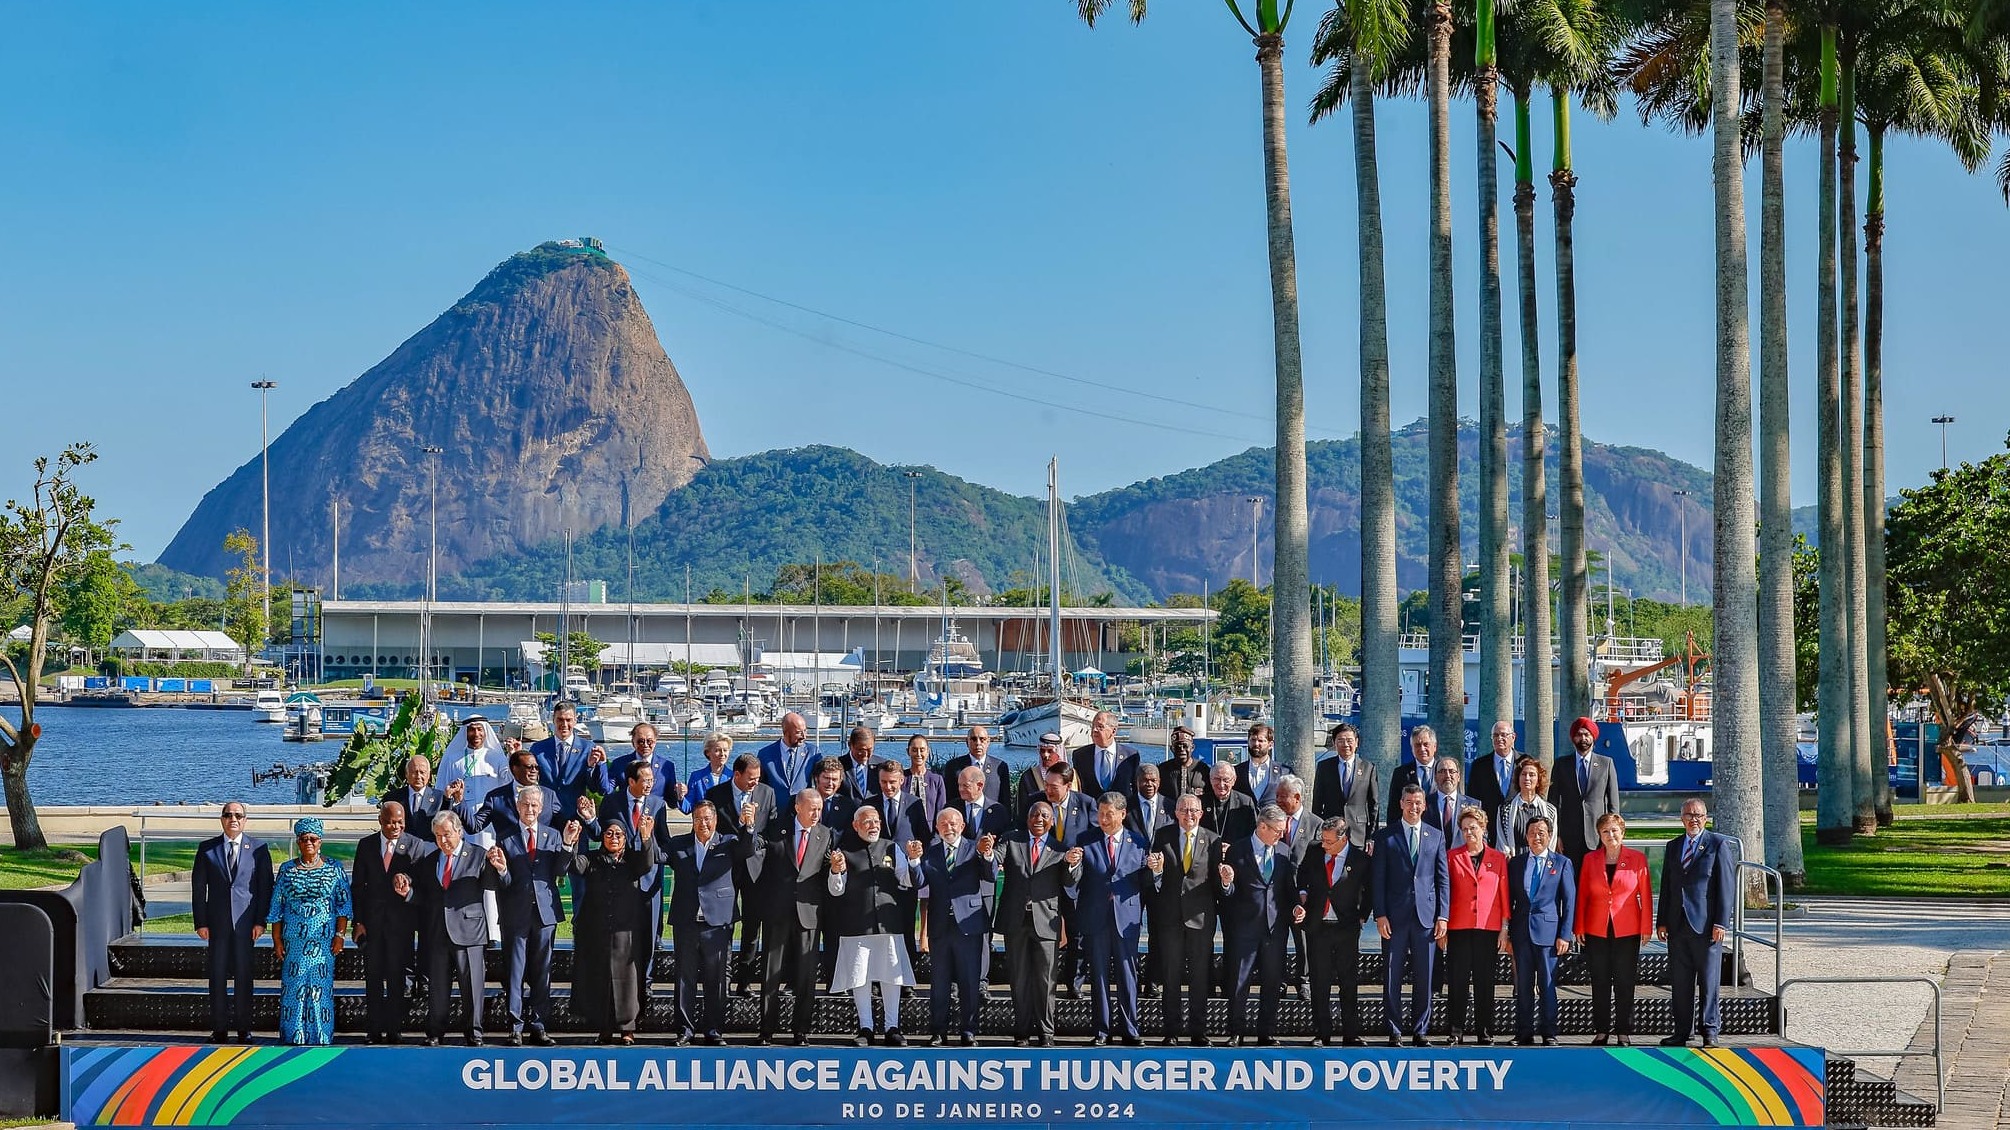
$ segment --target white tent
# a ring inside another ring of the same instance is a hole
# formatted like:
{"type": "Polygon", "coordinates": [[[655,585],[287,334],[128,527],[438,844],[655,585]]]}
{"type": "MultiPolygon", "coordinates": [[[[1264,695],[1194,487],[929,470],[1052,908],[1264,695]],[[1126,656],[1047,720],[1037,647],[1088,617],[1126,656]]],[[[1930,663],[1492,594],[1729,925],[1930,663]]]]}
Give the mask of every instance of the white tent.
{"type": "Polygon", "coordinates": [[[238,663],[245,659],[244,649],[225,632],[210,630],[194,631],[186,630],[134,629],[122,633],[111,641],[110,650],[114,653],[141,660],[172,662],[190,660],[238,663]]]}

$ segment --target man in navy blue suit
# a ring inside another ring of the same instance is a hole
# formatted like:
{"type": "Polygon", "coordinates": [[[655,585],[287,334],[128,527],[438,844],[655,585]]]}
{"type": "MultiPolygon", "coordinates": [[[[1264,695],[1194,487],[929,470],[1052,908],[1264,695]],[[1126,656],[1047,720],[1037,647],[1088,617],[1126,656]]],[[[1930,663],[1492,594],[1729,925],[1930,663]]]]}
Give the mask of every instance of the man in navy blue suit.
{"type": "Polygon", "coordinates": [[[541,819],[555,831],[562,831],[566,820],[579,819],[588,838],[599,838],[599,826],[590,800],[582,795],[570,805],[562,801],[558,793],[543,784],[541,764],[530,749],[520,749],[510,755],[509,766],[513,781],[489,791],[483,798],[467,798],[463,792],[463,782],[458,779],[447,786],[446,799],[469,835],[492,829],[496,839],[521,837],[516,798],[523,791],[539,792],[542,798],[540,809],[541,819]]]}
{"type": "Polygon", "coordinates": [[[1221,917],[1225,939],[1224,960],[1230,985],[1228,1018],[1231,1043],[1238,1046],[1246,1042],[1246,1009],[1253,979],[1264,985],[1254,1042],[1262,1046],[1274,1045],[1279,992],[1283,989],[1286,947],[1292,923],[1303,921],[1304,911],[1299,902],[1293,853],[1284,841],[1288,819],[1280,806],[1267,804],[1259,810],[1253,835],[1227,843],[1218,867],[1221,887],[1221,917]]]}
{"type": "Polygon", "coordinates": [[[1442,756],[1437,759],[1433,772],[1433,789],[1428,793],[1424,821],[1446,837],[1448,853],[1465,846],[1464,832],[1458,821],[1458,814],[1466,807],[1480,807],[1485,811],[1485,802],[1480,798],[1462,793],[1463,774],[1460,762],[1456,757],[1442,756]]]}
{"type": "Polygon", "coordinates": [[[1102,710],[1094,716],[1090,728],[1091,744],[1071,751],[1076,778],[1082,788],[1098,796],[1111,791],[1130,793],[1133,789],[1136,770],[1141,761],[1140,753],[1133,745],[1117,743],[1118,724],[1115,714],[1102,710]]]}
{"type": "MultiPolygon", "coordinates": [[[[581,797],[601,781],[602,770],[608,760],[605,749],[577,729],[577,707],[569,702],[562,702],[554,709],[551,736],[534,743],[529,749],[536,758],[542,782],[557,793],[565,813],[575,810],[581,797]]],[[[546,820],[558,815],[547,809],[546,820]]]]}
{"type": "Polygon", "coordinates": [[[1719,1005],[1722,945],[1732,923],[1736,888],[1736,854],[1727,838],[1706,830],[1707,810],[1702,799],[1690,798],[1680,811],[1684,834],[1666,847],[1655,935],[1668,943],[1674,1034],[1660,1041],[1664,1046],[1683,1046],[1696,1025],[1696,993],[1700,981],[1702,1045],[1714,1047],[1721,1021],[1719,1005]]]}
{"type": "Polygon", "coordinates": [[[1013,807],[1015,800],[1011,793],[1007,776],[1007,767],[1001,758],[989,753],[993,738],[986,726],[974,725],[968,729],[965,739],[967,752],[948,760],[943,771],[945,782],[954,788],[966,768],[979,768],[983,774],[983,795],[990,801],[1004,807],[1004,820],[1008,823],[1016,817],[1013,807]]]}
{"type": "Polygon", "coordinates": [[[1558,1006],[1555,977],[1555,963],[1571,946],[1576,894],[1572,862],[1551,850],[1553,831],[1547,818],[1537,815],[1525,827],[1528,851],[1510,860],[1508,871],[1510,910],[1508,933],[1514,959],[1516,1002],[1516,1044],[1533,1045],[1539,1030],[1542,1043],[1549,1047],[1557,1044],[1558,1006]]]}
{"type": "Polygon", "coordinates": [[[558,889],[559,878],[569,872],[580,834],[580,822],[568,820],[563,839],[541,820],[542,793],[526,790],[517,796],[519,834],[498,840],[504,859],[500,904],[505,962],[505,988],[511,1046],[522,1046],[526,1027],[534,1043],[545,1047],[556,1042],[545,1030],[551,1008],[552,951],[556,928],[566,917],[558,889]],[[526,983],[529,1001],[525,1008],[526,983]]]}
{"type": "Polygon", "coordinates": [[[1390,1046],[1400,1045],[1403,1032],[1402,985],[1407,971],[1411,985],[1411,1045],[1428,1047],[1434,944],[1446,937],[1449,908],[1449,873],[1444,837],[1422,821],[1426,798],[1421,785],[1406,785],[1400,799],[1399,818],[1375,837],[1372,849],[1375,919],[1386,957],[1384,1004],[1390,1046]]]}
{"type": "Polygon", "coordinates": [[[675,1042],[681,1047],[700,1032],[708,1045],[723,1046],[729,950],[741,892],[758,882],[762,866],[751,806],[733,819],[745,819],[738,835],[720,830],[723,821],[710,800],[695,805],[691,818],[692,832],[670,839],[665,869],[670,887],[670,912],[679,984],[680,1029],[675,1042]],[[704,1008],[698,1008],[700,984],[704,986],[704,1008]]]}
{"type": "Polygon", "coordinates": [[[678,780],[675,763],[668,757],[656,752],[659,736],[656,726],[648,721],[634,724],[630,735],[631,750],[596,768],[595,790],[606,797],[626,787],[628,766],[638,763],[645,764],[652,769],[654,787],[658,795],[671,802],[678,780]]]}
{"type": "Polygon", "coordinates": [[[200,844],[191,873],[191,902],[196,933],[207,945],[212,1042],[223,1043],[228,1029],[234,1026],[240,1042],[249,1041],[252,1021],[252,950],[264,933],[273,889],[274,874],[268,845],[245,834],[246,806],[235,799],[222,806],[222,834],[200,844]]]}
{"type": "Polygon", "coordinates": [[[997,865],[996,838],[988,834],[976,840],[963,835],[963,817],[956,808],[945,808],[937,815],[935,840],[925,848],[921,863],[924,881],[930,890],[929,929],[933,959],[930,1002],[932,1040],[947,1044],[952,986],[958,999],[960,1043],[965,1047],[975,1046],[985,959],[994,918],[997,865]]]}
{"type": "Polygon", "coordinates": [[[799,714],[790,711],[781,718],[781,732],[778,740],[762,747],[758,752],[765,779],[778,796],[793,796],[805,788],[815,787],[815,776],[819,763],[827,756],[818,744],[807,740],[808,726],[799,714]]]}
{"type": "Polygon", "coordinates": [[[1104,794],[1097,805],[1097,827],[1081,834],[1065,858],[1070,867],[1080,866],[1079,880],[1065,889],[1077,904],[1072,926],[1081,934],[1090,966],[1095,1006],[1095,1046],[1107,1046],[1115,1034],[1128,1046],[1142,1045],[1138,1024],[1136,962],[1144,917],[1144,897],[1153,880],[1147,866],[1148,845],[1125,825],[1127,802],[1120,792],[1104,794]]]}

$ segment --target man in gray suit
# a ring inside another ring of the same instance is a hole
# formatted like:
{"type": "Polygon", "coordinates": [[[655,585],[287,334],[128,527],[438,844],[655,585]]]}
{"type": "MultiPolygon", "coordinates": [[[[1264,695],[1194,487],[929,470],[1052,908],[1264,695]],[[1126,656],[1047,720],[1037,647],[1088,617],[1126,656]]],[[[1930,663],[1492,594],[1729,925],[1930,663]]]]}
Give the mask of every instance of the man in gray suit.
{"type": "Polygon", "coordinates": [[[1053,977],[1064,887],[1079,881],[1080,867],[1066,864],[1067,849],[1052,837],[1053,812],[1045,800],[1032,803],[1026,816],[1026,834],[1002,843],[1004,878],[997,921],[1004,934],[1015,1010],[1014,1046],[1024,1047],[1031,1043],[1050,1048],[1054,1042],[1053,977]]]}
{"type": "Polygon", "coordinates": [[[240,1042],[249,1041],[252,1018],[252,950],[264,933],[273,889],[273,869],[268,845],[245,834],[246,806],[235,799],[222,806],[222,835],[209,839],[199,846],[191,874],[191,901],[196,933],[207,945],[213,1043],[224,1043],[227,1028],[234,1026],[240,1042]]]}
{"type": "Polygon", "coordinates": [[[1570,735],[1574,753],[1557,758],[1551,772],[1548,801],[1557,808],[1560,846],[1566,858],[1578,862],[1599,843],[1596,828],[1597,820],[1608,813],[1619,811],[1620,793],[1616,770],[1610,759],[1592,751],[1599,733],[1597,723],[1589,717],[1580,717],[1571,724],[1570,735]]]}
{"type": "Polygon", "coordinates": [[[558,889],[559,877],[569,874],[581,831],[578,821],[567,821],[563,838],[544,825],[541,817],[542,791],[523,790],[517,797],[518,822],[523,832],[498,842],[505,858],[501,903],[506,999],[511,1030],[509,1044],[522,1047],[525,1027],[529,1028],[532,1041],[543,1047],[556,1043],[545,1029],[551,1010],[552,957],[556,926],[566,918],[558,889]],[[525,985],[530,999],[525,1009],[525,985]]]}
{"type": "Polygon", "coordinates": [[[1374,767],[1358,755],[1359,735],[1353,726],[1343,723],[1334,727],[1329,740],[1329,753],[1319,759],[1315,768],[1312,804],[1313,814],[1323,820],[1338,816],[1346,818],[1353,847],[1364,847],[1379,822],[1378,783],[1374,767]]]}

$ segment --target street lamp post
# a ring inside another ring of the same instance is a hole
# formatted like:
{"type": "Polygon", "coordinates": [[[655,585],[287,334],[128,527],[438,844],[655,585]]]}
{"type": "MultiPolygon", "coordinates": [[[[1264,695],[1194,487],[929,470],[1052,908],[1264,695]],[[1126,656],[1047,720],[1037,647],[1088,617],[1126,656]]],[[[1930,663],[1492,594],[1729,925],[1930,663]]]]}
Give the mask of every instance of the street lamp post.
{"type": "Polygon", "coordinates": [[[277,387],[277,382],[267,379],[251,382],[250,387],[260,392],[261,410],[261,465],[262,507],[261,547],[263,555],[261,570],[260,598],[266,611],[267,629],[259,644],[261,652],[269,633],[271,555],[270,550],[269,494],[269,449],[267,404],[269,391],[277,387]]]}
{"type": "Polygon", "coordinates": [[[437,527],[437,462],[444,449],[440,446],[426,445],[420,449],[427,458],[429,486],[429,545],[425,611],[422,619],[421,664],[421,687],[422,701],[430,701],[431,691],[430,675],[431,661],[430,649],[433,645],[430,624],[432,605],[436,597],[437,527]]]}
{"type": "Polygon", "coordinates": [[[1258,535],[1260,512],[1261,496],[1250,496],[1248,500],[1252,503],[1252,587],[1260,587],[1258,557],[1258,535]]]}
{"type": "Polygon", "coordinates": [[[915,515],[916,483],[921,474],[918,470],[909,470],[904,472],[910,484],[910,593],[914,593],[918,580],[918,564],[915,515]]]}
{"type": "Polygon", "coordinates": [[[1943,471],[1947,470],[1949,464],[1947,452],[1947,426],[1956,422],[1956,416],[1948,414],[1936,415],[1930,421],[1940,427],[1941,453],[1942,457],[1941,466],[1943,471]]]}
{"type": "MultiPolygon", "coordinates": [[[[1681,552],[1680,556],[1681,574],[1681,602],[1686,608],[1687,604],[1686,582],[1687,576],[1688,540],[1687,503],[1678,503],[1681,521],[1681,552]]],[[[1677,490],[1672,492],[1677,498],[1688,498],[1692,493],[1687,490],[1677,490]]]]}

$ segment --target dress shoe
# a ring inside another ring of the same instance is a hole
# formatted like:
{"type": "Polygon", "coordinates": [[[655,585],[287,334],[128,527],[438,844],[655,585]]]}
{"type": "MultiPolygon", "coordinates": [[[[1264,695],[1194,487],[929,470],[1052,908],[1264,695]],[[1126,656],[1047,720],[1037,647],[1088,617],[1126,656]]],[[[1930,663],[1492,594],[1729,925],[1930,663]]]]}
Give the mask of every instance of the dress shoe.
{"type": "Polygon", "coordinates": [[[1544,1036],[1541,1042],[1543,1046],[1548,1046],[1552,1047],[1558,1045],[1558,1041],[1556,1037],[1552,1036],[1544,1036]]]}
{"type": "Polygon", "coordinates": [[[441,1038],[433,1036],[427,1036],[424,1041],[424,1046],[429,1047],[437,1047],[441,1046],[441,1038]]]}
{"type": "Polygon", "coordinates": [[[679,1032],[672,1042],[673,1046],[682,1047],[687,1046],[690,1042],[693,1034],[687,1031],[685,1032],[679,1032]]]}
{"type": "Polygon", "coordinates": [[[237,1036],[237,1043],[246,1044],[253,1042],[253,1037],[251,1032],[247,1031],[240,1031],[237,1036]]]}
{"type": "Polygon", "coordinates": [[[1203,1034],[1190,1037],[1189,1042],[1190,1046],[1204,1048],[1213,1046],[1213,1040],[1208,1036],[1203,1034]]]}
{"type": "Polygon", "coordinates": [[[1714,1034],[1706,1033],[1701,1038],[1701,1045],[1704,1047],[1713,1047],[1717,1046],[1716,1040],[1714,1034]]]}
{"type": "Polygon", "coordinates": [[[725,1046],[726,1041],[722,1033],[713,1031],[706,1034],[704,1041],[707,1046],[725,1046]]]}
{"type": "Polygon", "coordinates": [[[636,1037],[635,1033],[622,1033],[620,1037],[620,1045],[633,1047],[636,1042],[636,1037]]]}
{"type": "Polygon", "coordinates": [[[603,1032],[596,1038],[596,1044],[604,1046],[610,1046],[616,1043],[615,1034],[603,1032]]]}
{"type": "Polygon", "coordinates": [[[210,1033],[209,1042],[217,1044],[222,1044],[228,1042],[228,1033],[222,1030],[217,1030],[210,1033]]]}
{"type": "Polygon", "coordinates": [[[1332,1044],[1332,1039],[1328,1036],[1320,1035],[1322,1036],[1315,1036],[1312,1042],[1314,1047],[1330,1047],[1332,1044]]]}
{"type": "Polygon", "coordinates": [[[468,1034],[466,1038],[466,1046],[471,1047],[482,1047],[484,1044],[484,1038],[482,1034],[477,1032],[468,1034]]]}
{"type": "Polygon", "coordinates": [[[1270,1047],[1279,1045],[1276,1037],[1272,1036],[1258,1036],[1255,1041],[1256,1045],[1262,1047],[1270,1047]]]}
{"type": "Polygon", "coordinates": [[[1343,1046],[1358,1047],[1365,1046],[1365,1040],[1358,1036],[1349,1036],[1344,1038],[1341,1042],[1343,1046]]]}
{"type": "Polygon", "coordinates": [[[947,1046],[949,1041],[945,1033],[930,1033],[916,1036],[912,1042],[919,1047],[947,1046]]]}
{"type": "Polygon", "coordinates": [[[1450,1034],[1449,1041],[1449,1046],[1462,1046],[1465,1042],[1465,1037],[1463,1033],[1455,1030],[1450,1034]]]}
{"type": "Polygon", "coordinates": [[[1403,1042],[1400,1036],[1390,1036],[1387,1040],[1387,1047],[1397,1048],[1401,1047],[1403,1042]]]}
{"type": "Polygon", "coordinates": [[[873,1030],[866,1028],[859,1028],[855,1037],[855,1046],[862,1047],[868,1047],[872,1044],[874,1035],[873,1030]]]}
{"type": "Polygon", "coordinates": [[[1616,1046],[1629,1047],[1633,1045],[1630,1036],[1622,1034],[1615,1038],[1616,1046]]]}
{"type": "Polygon", "coordinates": [[[1031,1042],[1030,1038],[1021,1036],[1015,1036],[1012,1041],[1014,1048],[1023,1048],[1029,1046],[1031,1042]]]}
{"type": "Polygon", "coordinates": [[[1049,1035],[1041,1035],[1034,1040],[1035,1046],[1043,1048],[1050,1048],[1054,1046],[1055,1042],[1054,1037],[1049,1035]]]}
{"type": "Polygon", "coordinates": [[[885,1045],[897,1047],[906,1046],[907,1040],[897,1027],[889,1027],[885,1033],[884,1039],[885,1045]]]}
{"type": "Polygon", "coordinates": [[[1428,1047],[1432,1046],[1432,1041],[1426,1036],[1419,1035],[1411,1037],[1410,1044],[1413,1047],[1428,1047]]]}
{"type": "Polygon", "coordinates": [[[1141,1035],[1127,1035],[1121,1038],[1124,1045],[1130,1047],[1139,1047],[1143,1045],[1143,1041],[1141,1035]]]}
{"type": "Polygon", "coordinates": [[[1091,1042],[1091,1046],[1099,1048],[1108,1046],[1110,1039],[1108,1035],[1099,1033],[1095,1035],[1091,1042]]]}
{"type": "Polygon", "coordinates": [[[1167,1035],[1161,1039],[1161,1046],[1170,1047],[1176,1046],[1178,1041],[1177,1036],[1167,1035]]]}
{"type": "Polygon", "coordinates": [[[1246,1038],[1240,1034],[1231,1034],[1227,1041],[1227,1046],[1234,1048],[1239,1048],[1244,1046],[1246,1042],[1246,1038]]]}
{"type": "Polygon", "coordinates": [[[530,1039],[533,1044],[543,1047],[548,1047],[556,1045],[557,1041],[544,1030],[538,1029],[531,1033],[530,1039]]]}
{"type": "Polygon", "coordinates": [[[1524,1037],[1516,1036],[1513,1041],[1513,1046],[1533,1046],[1535,1041],[1532,1037],[1524,1037]]]}
{"type": "Polygon", "coordinates": [[[1671,1035],[1660,1040],[1658,1045],[1666,1047],[1676,1047],[1685,1046],[1687,1042],[1686,1037],[1679,1035],[1671,1035]]]}
{"type": "Polygon", "coordinates": [[[794,1032],[783,1038],[783,1042],[792,1046],[803,1046],[807,1044],[808,1038],[808,1034],[803,1032],[794,1032]]]}
{"type": "Polygon", "coordinates": [[[511,1032],[507,1039],[508,1046],[515,1047],[522,1047],[524,1044],[524,1038],[521,1032],[511,1032]]]}
{"type": "Polygon", "coordinates": [[[960,1046],[967,1048],[971,1048],[976,1046],[976,1038],[974,1033],[966,1032],[960,1036],[960,1046]]]}
{"type": "Polygon", "coordinates": [[[1602,1032],[1595,1035],[1591,1042],[1591,1046],[1607,1046],[1611,1039],[1608,1034],[1602,1032]]]}

